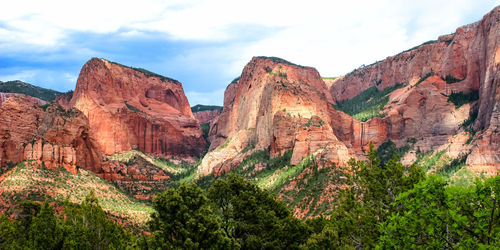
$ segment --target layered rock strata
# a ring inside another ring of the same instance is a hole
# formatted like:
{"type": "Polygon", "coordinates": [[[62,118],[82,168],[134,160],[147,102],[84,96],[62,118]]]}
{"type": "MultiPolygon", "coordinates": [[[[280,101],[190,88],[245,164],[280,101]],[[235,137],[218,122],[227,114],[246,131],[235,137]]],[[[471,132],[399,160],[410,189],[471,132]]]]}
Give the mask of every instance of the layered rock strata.
{"type": "Polygon", "coordinates": [[[70,104],[83,112],[87,116],[92,130],[103,153],[109,155],[133,149],[137,149],[143,152],[171,157],[189,158],[199,156],[204,148],[205,143],[198,121],[194,118],[180,82],[144,70],[127,67],[101,59],[93,58],[83,66],[70,104]]]}

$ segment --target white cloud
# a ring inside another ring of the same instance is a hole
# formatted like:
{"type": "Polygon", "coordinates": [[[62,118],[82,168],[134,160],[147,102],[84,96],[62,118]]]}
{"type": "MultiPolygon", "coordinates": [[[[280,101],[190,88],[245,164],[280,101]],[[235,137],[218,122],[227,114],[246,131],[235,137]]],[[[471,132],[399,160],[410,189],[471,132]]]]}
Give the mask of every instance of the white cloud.
{"type": "MultiPolygon", "coordinates": [[[[86,32],[103,34],[117,33],[124,39],[141,39],[145,34],[181,42],[195,42],[201,44],[198,49],[166,55],[159,64],[172,60],[178,68],[192,69],[193,73],[215,71],[214,63],[222,64],[217,68],[225,71],[211,73],[237,76],[246,62],[254,55],[279,56],[295,63],[316,67],[323,76],[334,76],[344,74],[361,65],[371,63],[447,33],[451,33],[459,26],[478,20],[495,6],[500,4],[500,0],[432,0],[410,1],[387,0],[333,1],[261,0],[245,1],[223,0],[142,0],[105,0],[69,1],[65,0],[31,1],[5,1],[0,9],[0,55],[17,51],[41,51],[62,46],[74,32],[86,32]],[[212,64],[210,57],[217,58],[212,64]]],[[[215,92],[204,94],[191,91],[192,102],[201,102],[206,95],[216,96],[215,92]]],[[[75,49],[86,55],[96,49],[83,46],[75,49]]]]}
{"type": "Polygon", "coordinates": [[[209,92],[204,92],[188,91],[185,93],[189,101],[191,107],[192,106],[199,104],[214,105],[218,105],[222,106],[224,97],[224,89],[219,89],[209,92]]]}

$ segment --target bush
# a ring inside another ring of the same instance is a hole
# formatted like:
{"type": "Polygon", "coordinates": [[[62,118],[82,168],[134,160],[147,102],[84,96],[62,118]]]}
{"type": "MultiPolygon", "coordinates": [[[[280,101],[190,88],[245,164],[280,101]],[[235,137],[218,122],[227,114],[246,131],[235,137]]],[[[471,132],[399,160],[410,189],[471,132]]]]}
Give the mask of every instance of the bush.
{"type": "Polygon", "coordinates": [[[451,75],[447,75],[445,78],[441,78],[445,81],[446,81],[446,83],[450,84],[462,81],[466,78],[460,79],[456,78],[451,75]]]}
{"type": "Polygon", "coordinates": [[[461,107],[463,105],[470,102],[475,101],[479,99],[479,91],[477,90],[473,90],[465,95],[463,92],[459,92],[457,93],[453,92],[449,95],[447,96],[448,98],[448,102],[452,102],[456,107],[457,109],[461,107]]]}

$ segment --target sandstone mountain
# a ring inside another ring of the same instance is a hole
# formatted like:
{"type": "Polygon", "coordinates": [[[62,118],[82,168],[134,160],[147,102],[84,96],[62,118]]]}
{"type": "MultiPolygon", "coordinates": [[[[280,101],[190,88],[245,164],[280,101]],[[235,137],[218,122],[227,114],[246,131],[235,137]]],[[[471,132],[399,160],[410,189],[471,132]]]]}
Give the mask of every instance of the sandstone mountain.
{"type": "Polygon", "coordinates": [[[454,34],[442,36],[435,41],[429,41],[417,47],[368,66],[360,68],[329,84],[330,93],[337,102],[344,102],[355,97],[370,88],[379,90],[400,84],[405,87],[391,93],[387,106],[383,110],[384,118],[375,118],[359,125],[354,124],[350,127],[334,126],[344,136],[340,136],[344,142],[349,142],[356,146],[366,147],[369,141],[373,141],[378,145],[389,138],[402,147],[409,139],[418,139],[416,146],[425,151],[442,149],[445,145],[449,145],[448,152],[455,157],[459,153],[470,154],[467,158],[467,164],[477,172],[496,173],[500,166],[500,138],[497,132],[499,128],[499,86],[500,72],[499,68],[500,56],[500,6],[485,15],[481,21],[458,28],[454,34]],[[470,146],[463,143],[459,146],[450,144],[456,134],[460,133],[460,127],[469,117],[473,119],[477,116],[472,128],[477,134],[471,136],[475,140],[470,146]],[[468,95],[479,92],[477,100],[461,107],[451,104],[451,97],[459,94],[468,95]]]}
{"type": "Polygon", "coordinates": [[[397,146],[410,148],[410,152],[403,160],[408,164],[416,160],[422,152],[446,151],[446,156],[451,159],[460,157],[466,160],[469,169],[489,175],[496,174],[500,166],[498,101],[500,42],[500,7],[496,7],[479,22],[458,28],[456,33],[444,36],[369,66],[359,68],[343,77],[324,82],[315,69],[293,64],[279,58],[255,57],[245,67],[240,78],[230,83],[225,92],[223,112],[212,122],[209,135],[210,149],[198,169],[200,175],[214,174],[219,175],[232,169],[255,151],[263,149],[270,152],[271,157],[278,157],[288,150],[293,150],[290,165],[296,165],[306,156],[314,154],[317,162],[343,164],[352,156],[363,158],[371,141],[377,147],[389,141],[394,142],[397,146]]]}
{"type": "Polygon", "coordinates": [[[210,151],[204,158],[198,170],[200,174],[204,175],[212,173],[218,175],[226,172],[237,165],[247,156],[255,151],[262,149],[269,150],[272,157],[280,156],[289,150],[293,150],[292,164],[296,166],[306,155],[326,151],[324,160],[331,162],[342,163],[349,159],[349,150],[339,141],[330,125],[330,114],[333,110],[330,104],[333,100],[319,74],[314,68],[299,66],[278,58],[254,57],[245,67],[240,78],[229,85],[225,92],[223,113],[211,124],[209,136],[210,146],[210,151]]]}
{"type": "Polygon", "coordinates": [[[133,149],[137,149],[143,152],[171,157],[188,158],[201,155],[205,144],[198,121],[194,118],[180,82],[143,70],[128,67],[101,59],[93,58],[84,65],[81,71],[70,105],[80,110],[88,117],[91,129],[103,153],[109,155],[133,149]]]}

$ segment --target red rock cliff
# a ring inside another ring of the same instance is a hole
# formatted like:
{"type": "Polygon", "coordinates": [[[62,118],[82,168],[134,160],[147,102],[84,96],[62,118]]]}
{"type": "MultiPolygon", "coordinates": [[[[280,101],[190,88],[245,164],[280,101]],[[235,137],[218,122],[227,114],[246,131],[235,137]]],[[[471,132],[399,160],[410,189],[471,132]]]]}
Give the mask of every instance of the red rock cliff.
{"type": "Polygon", "coordinates": [[[93,58],[84,65],[80,73],[74,93],[70,103],[80,110],[88,117],[91,129],[95,136],[102,151],[108,155],[132,149],[138,149],[142,152],[183,158],[197,156],[202,152],[205,144],[198,121],[194,118],[180,82],[171,79],[106,61],[102,59],[93,58]]]}
{"type": "Polygon", "coordinates": [[[45,111],[39,107],[39,103],[22,95],[9,97],[0,108],[0,161],[1,165],[11,162],[16,163],[26,160],[39,164],[43,163],[47,168],[56,168],[63,165],[68,171],[76,173],[76,166],[98,173],[101,171],[102,155],[90,131],[88,120],[80,111],[73,109],[66,111],[54,103],[48,106],[45,111]]]}
{"type": "Polygon", "coordinates": [[[391,94],[389,104],[385,109],[386,117],[382,119],[376,118],[364,123],[355,121],[351,123],[340,120],[332,120],[333,126],[341,140],[359,149],[365,148],[370,140],[380,143],[387,139],[403,142],[410,138],[420,138],[423,149],[435,149],[444,144],[459,130],[459,126],[474,110],[478,110],[478,118],[473,126],[481,133],[473,144],[472,152],[467,159],[467,164],[479,166],[477,171],[498,171],[500,162],[499,109],[500,97],[499,93],[500,31],[500,7],[496,7],[478,22],[458,28],[454,34],[439,37],[437,41],[426,43],[418,47],[391,57],[371,65],[356,70],[330,84],[329,89],[335,101],[350,99],[369,87],[376,86],[380,89],[400,83],[407,84],[406,88],[398,90],[391,94]],[[443,97],[453,92],[468,92],[479,89],[479,100],[458,110],[443,97]],[[443,81],[448,76],[462,81],[450,84],[443,81]],[[419,80],[431,74],[435,75],[420,83],[419,80]]]}
{"type": "Polygon", "coordinates": [[[330,124],[330,113],[333,109],[329,103],[333,101],[327,89],[318,72],[314,68],[298,66],[277,58],[254,57],[245,67],[239,80],[230,84],[225,91],[223,111],[212,124],[209,135],[211,143],[210,152],[204,158],[198,170],[200,174],[206,174],[213,173],[217,175],[228,171],[242,160],[247,154],[259,149],[270,150],[271,156],[275,157],[282,154],[288,150],[293,150],[291,164],[296,165],[307,155],[324,151],[328,151],[328,157],[323,158],[336,163],[344,162],[350,157],[347,149],[336,137],[330,124]]]}

